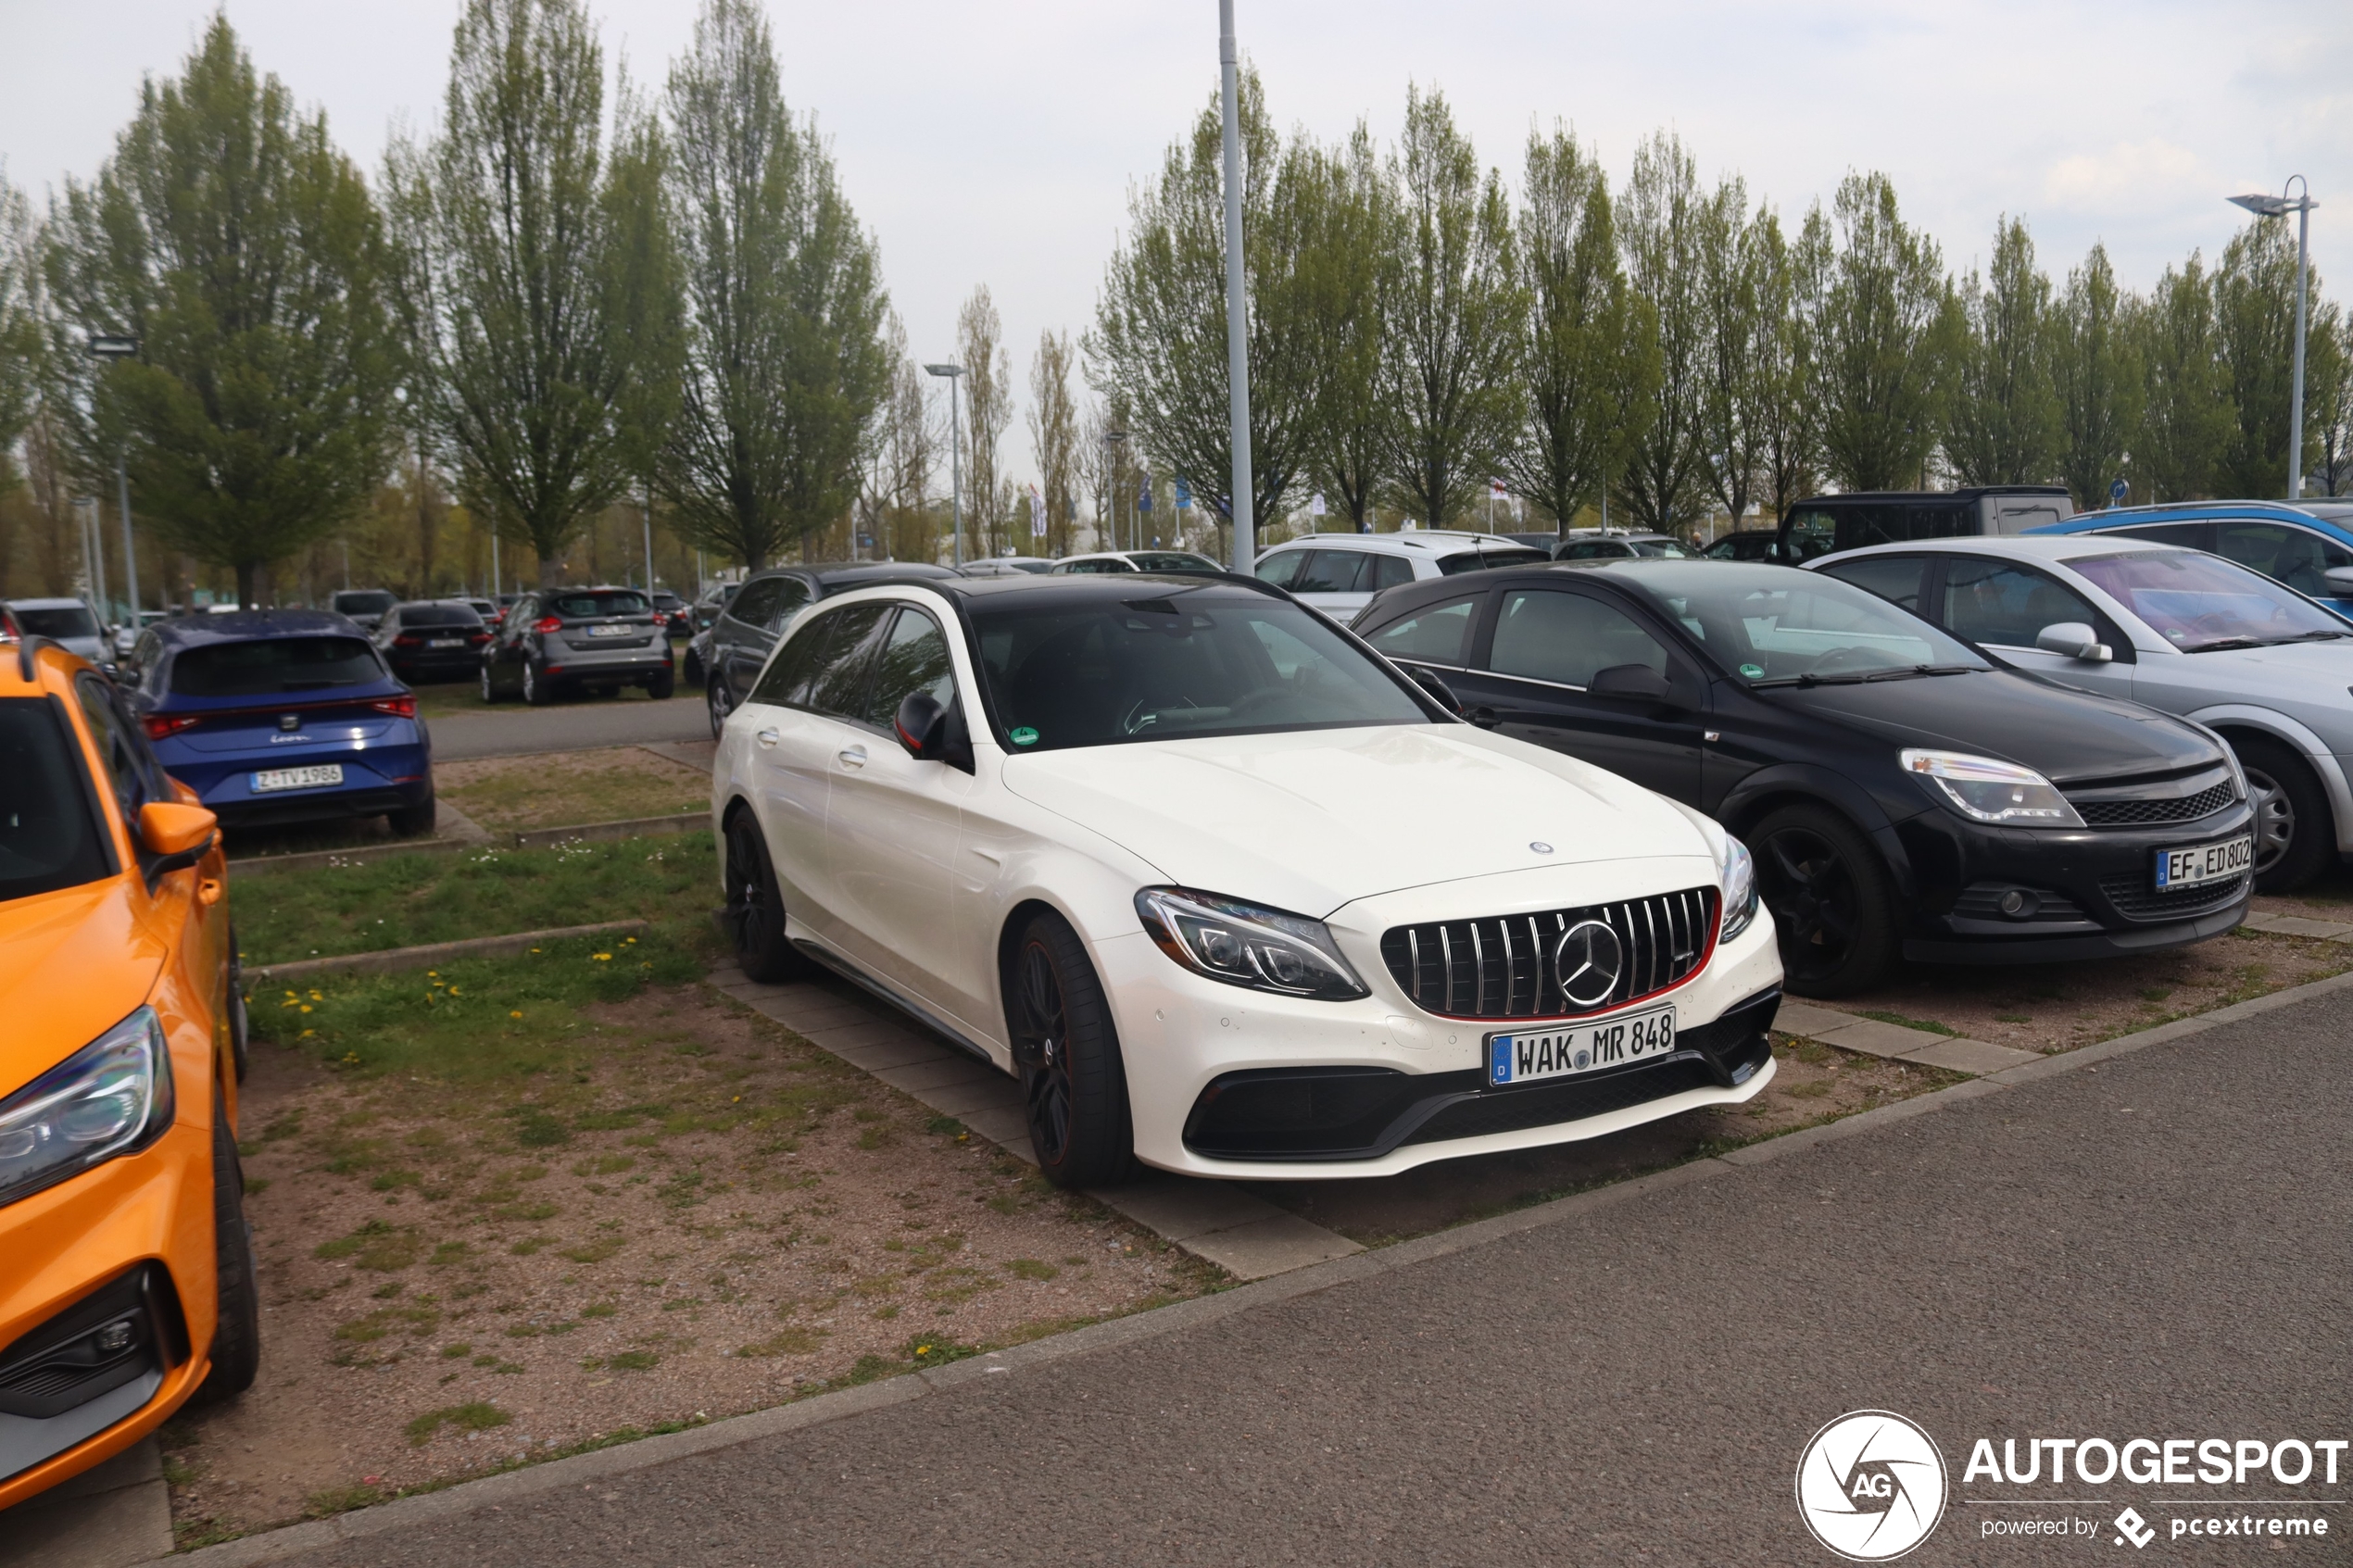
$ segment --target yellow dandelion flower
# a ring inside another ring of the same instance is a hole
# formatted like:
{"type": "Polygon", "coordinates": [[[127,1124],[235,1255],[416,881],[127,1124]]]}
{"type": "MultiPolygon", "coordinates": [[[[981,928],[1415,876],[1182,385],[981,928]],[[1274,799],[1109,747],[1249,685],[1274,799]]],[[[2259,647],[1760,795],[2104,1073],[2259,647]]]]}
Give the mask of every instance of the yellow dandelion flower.
{"type": "Polygon", "coordinates": [[[520,1010],[510,1010],[510,1018],[519,1020],[522,1018],[523,1014],[520,1010]]]}
{"type": "Polygon", "coordinates": [[[314,1001],[319,1001],[323,999],[322,993],[318,990],[314,989],[309,992],[310,998],[314,1001]]]}
{"type": "Polygon", "coordinates": [[[594,959],[598,961],[610,961],[612,956],[610,952],[604,953],[598,953],[594,955],[594,959]]]}
{"type": "Polygon", "coordinates": [[[299,1009],[299,1012],[307,1014],[312,1011],[312,1007],[308,1004],[302,1004],[299,1009]]]}
{"type": "Polygon", "coordinates": [[[623,939],[626,945],[634,945],[636,939],[634,936],[623,939]]]}
{"type": "Polygon", "coordinates": [[[310,1029],[303,1029],[298,1037],[303,1038],[308,1038],[313,1036],[314,1031],[310,1029]]]}
{"type": "Polygon", "coordinates": [[[431,978],[437,976],[437,971],[428,970],[428,977],[431,978]]]}
{"type": "Polygon", "coordinates": [[[915,1355],[919,1357],[928,1354],[933,1347],[927,1345],[922,1345],[915,1348],[915,1355]]]}
{"type": "Polygon", "coordinates": [[[456,997],[461,994],[460,988],[453,985],[448,987],[449,995],[456,997]]]}

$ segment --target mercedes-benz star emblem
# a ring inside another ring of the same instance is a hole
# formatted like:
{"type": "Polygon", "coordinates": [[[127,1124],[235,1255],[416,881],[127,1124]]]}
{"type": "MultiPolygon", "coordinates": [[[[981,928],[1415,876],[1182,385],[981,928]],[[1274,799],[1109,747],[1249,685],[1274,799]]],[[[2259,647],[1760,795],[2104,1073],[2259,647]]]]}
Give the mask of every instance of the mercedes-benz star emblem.
{"type": "Polygon", "coordinates": [[[1624,965],[1624,949],[1619,936],[1601,921],[1586,920],[1560,934],[1553,947],[1554,969],[1567,1001],[1576,1008],[1589,1009],[1605,1002],[1615,988],[1624,965]]]}

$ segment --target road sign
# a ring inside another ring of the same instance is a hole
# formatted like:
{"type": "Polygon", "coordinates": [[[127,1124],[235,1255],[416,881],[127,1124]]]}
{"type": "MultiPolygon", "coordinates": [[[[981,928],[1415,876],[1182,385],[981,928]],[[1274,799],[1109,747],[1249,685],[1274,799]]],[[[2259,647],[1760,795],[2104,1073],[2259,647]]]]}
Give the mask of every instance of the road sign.
{"type": "Polygon", "coordinates": [[[1147,483],[1139,489],[1138,509],[1146,513],[1152,510],[1152,496],[1151,485],[1147,483]]]}
{"type": "Polygon", "coordinates": [[[1189,508],[1191,505],[1191,495],[1188,481],[1181,475],[1175,479],[1175,497],[1176,508],[1181,511],[1189,508]]]}
{"type": "Polygon", "coordinates": [[[2129,486],[2123,479],[2120,478],[2113,482],[2109,488],[2108,495],[2112,505],[2121,505],[2129,495],[2129,486]]]}

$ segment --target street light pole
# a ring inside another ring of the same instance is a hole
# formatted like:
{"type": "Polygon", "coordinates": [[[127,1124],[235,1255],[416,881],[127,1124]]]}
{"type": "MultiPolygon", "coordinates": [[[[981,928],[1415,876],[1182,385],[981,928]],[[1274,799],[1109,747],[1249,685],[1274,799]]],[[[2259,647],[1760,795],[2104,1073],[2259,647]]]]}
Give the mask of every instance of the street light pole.
{"type": "Polygon", "coordinates": [[[1126,473],[1118,459],[1129,434],[1124,429],[1104,432],[1101,441],[1106,449],[1106,515],[1101,521],[1101,533],[1106,536],[1099,540],[1099,547],[1114,550],[1120,547],[1118,511],[1126,483],[1126,473]]]}
{"type": "Polygon", "coordinates": [[[958,407],[957,383],[963,368],[952,363],[933,363],[925,366],[928,373],[948,379],[950,386],[951,464],[951,513],[953,534],[952,563],[959,571],[963,563],[963,541],[961,514],[961,435],[958,407]]]}
{"type": "Polygon", "coordinates": [[[1248,375],[1248,351],[1242,221],[1242,179],[1239,120],[1239,57],[1232,0],[1220,0],[1220,52],[1223,109],[1223,147],[1230,417],[1232,550],[1233,570],[1247,576],[1254,568],[1254,542],[1248,375]]]}
{"type": "MultiPolygon", "coordinates": [[[[119,441],[117,458],[118,497],[123,537],[126,579],[131,624],[137,625],[138,594],[134,546],[127,482],[127,452],[124,445],[119,441]]],[[[132,335],[92,335],[86,341],[86,353],[105,363],[137,357],[141,340],[132,335]]],[[[103,549],[101,543],[96,556],[101,620],[105,614],[103,549]]],[[[98,519],[94,500],[94,537],[98,519]]]]}
{"type": "Polygon", "coordinates": [[[2293,211],[2298,215],[2296,309],[2293,346],[2287,501],[2294,503],[2301,499],[2305,348],[2308,314],[2308,252],[2309,211],[2318,205],[2309,195],[2309,181],[2301,174],[2290,177],[2280,196],[2259,194],[2233,196],[2227,199],[2260,217],[2281,218],[2293,211]],[[2284,194],[2286,188],[2302,182],[2305,194],[2292,201],[2284,194]]]}

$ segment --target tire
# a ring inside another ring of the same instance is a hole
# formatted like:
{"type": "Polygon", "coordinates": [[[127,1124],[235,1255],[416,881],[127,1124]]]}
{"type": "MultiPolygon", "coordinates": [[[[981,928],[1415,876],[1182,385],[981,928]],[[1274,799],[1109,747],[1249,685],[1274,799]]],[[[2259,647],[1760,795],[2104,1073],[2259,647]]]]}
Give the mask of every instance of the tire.
{"type": "Polygon", "coordinates": [[[548,683],[537,671],[535,665],[526,657],[522,664],[522,694],[527,705],[535,707],[546,707],[552,699],[553,694],[548,683]]]}
{"type": "Polygon", "coordinates": [[[1031,1142],[1042,1173],[1055,1185],[1071,1189],[1097,1188],[1130,1180],[1136,1171],[1131,1110],[1121,1052],[1107,1001],[1080,940],[1061,918],[1042,913],[1030,920],[1014,945],[1004,988],[1010,1035],[1022,1081],[1031,1142]]]}
{"type": "Polygon", "coordinates": [[[704,684],[704,673],[700,660],[690,646],[683,657],[680,676],[686,684],[698,687],[704,684]]]}
{"type": "Polygon", "coordinates": [[[205,1405],[231,1399],[250,1387],[258,1373],[261,1355],[258,1279],[249,1230],[242,1210],[244,1184],[233,1134],[230,1127],[223,1098],[216,1087],[212,1160],[218,1316],[210,1348],[210,1369],[192,1401],[205,1405]]]}
{"type": "Polygon", "coordinates": [[[497,703],[499,699],[490,663],[486,660],[480,666],[479,680],[480,700],[486,705],[497,703]]]}
{"type": "Polygon", "coordinates": [[[674,695],[676,681],[674,673],[667,669],[652,676],[647,684],[646,688],[648,697],[655,700],[668,700],[674,695]]]}
{"type": "Polygon", "coordinates": [[[395,836],[408,838],[428,835],[434,832],[437,820],[437,802],[434,797],[429,796],[422,804],[388,813],[386,820],[395,836]]]}
{"type": "Polygon", "coordinates": [[[713,672],[706,686],[707,709],[713,739],[717,740],[722,737],[725,721],[735,704],[723,676],[713,672]]]}
{"type": "Polygon", "coordinates": [[[785,906],[757,816],[748,808],[738,811],[727,825],[725,844],[726,900],[723,916],[738,966],[749,980],[764,984],[782,984],[805,977],[808,963],[786,937],[785,906]]]}
{"type": "Polygon", "coordinates": [[[2285,745],[2267,737],[2232,736],[2230,741],[2246,774],[2256,812],[2254,877],[2256,890],[2267,894],[2289,893],[2309,884],[2326,868],[2334,848],[2334,823],[2326,796],[2312,770],[2285,745]]]}
{"type": "Polygon", "coordinates": [[[1840,813],[1819,805],[1801,804],[1780,808],[1766,816],[1747,837],[1755,858],[1762,900],[1774,915],[1787,990],[1800,996],[1831,997],[1868,989],[1882,981],[1900,955],[1900,937],[1892,879],[1881,856],[1866,836],[1840,813]]]}

